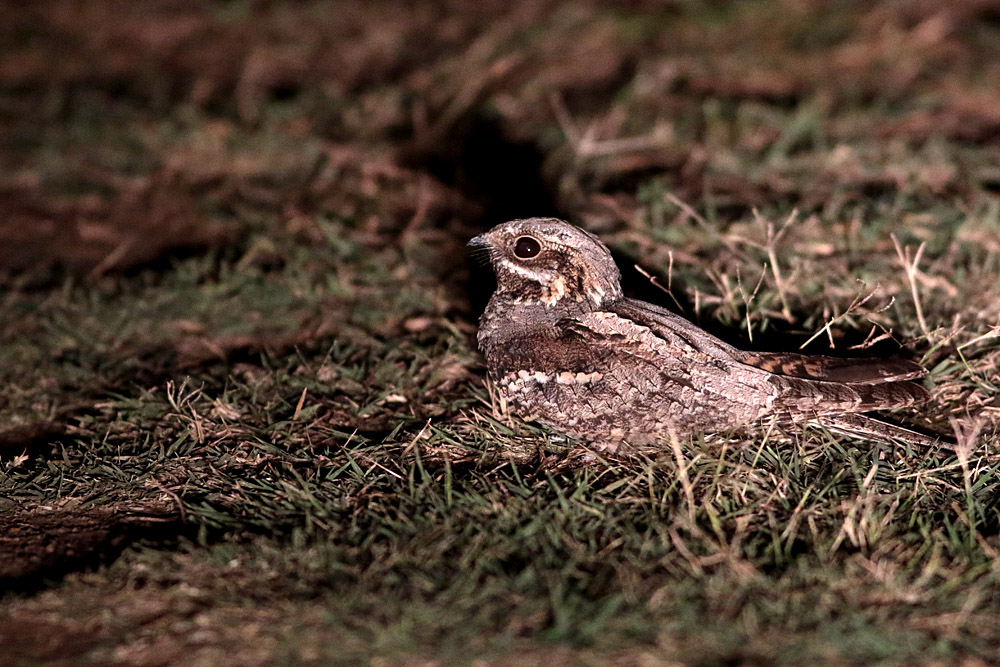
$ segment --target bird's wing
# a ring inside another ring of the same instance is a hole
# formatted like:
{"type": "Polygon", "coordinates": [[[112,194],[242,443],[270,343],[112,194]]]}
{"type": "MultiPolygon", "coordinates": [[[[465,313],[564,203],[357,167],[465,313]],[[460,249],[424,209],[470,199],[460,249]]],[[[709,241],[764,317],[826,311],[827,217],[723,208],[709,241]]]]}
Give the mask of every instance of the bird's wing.
{"type": "Polygon", "coordinates": [[[660,307],[636,300],[624,299],[614,307],[617,312],[659,333],[682,338],[694,348],[782,376],[822,381],[855,384],[876,384],[918,379],[928,374],[926,369],[913,362],[901,359],[859,359],[804,355],[792,353],[747,352],[736,348],[709,334],[683,318],[660,307]]]}
{"type": "Polygon", "coordinates": [[[612,311],[594,311],[563,318],[544,330],[506,340],[503,345],[491,345],[486,352],[493,379],[505,390],[508,399],[559,427],[572,426],[574,422],[591,419],[590,430],[622,429],[632,438],[644,439],[673,428],[678,435],[743,426],[763,417],[779,389],[768,381],[769,373],[741,364],[731,364],[693,348],[683,339],[665,330],[657,331],[612,311]]]}
{"type": "Polygon", "coordinates": [[[584,313],[558,320],[549,330],[507,340],[503,345],[492,346],[488,353],[491,368],[505,368],[503,380],[525,379],[539,372],[549,379],[563,373],[585,377],[597,373],[603,376],[602,386],[610,391],[637,392],[635,396],[644,395],[643,401],[652,404],[655,397],[692,406],[705,396],[745,405],[745,412],[754,412],[764,402],[764,396],[777,393],[767,382],[768,372],[738,364],[727,364],[724,359],[694,347],[684,338],[663,327],[654,327],[609,310],[584,313]]]}
{"type": "Polygon", "coordinates": [[[927,392],[921,385],[906,381],[926,376],[926,369],[907,360],[847,359],[786,353],[753,353],[740,350],[711,335],[681,317],[654,305],[625,298],[614,306],[615,312],[641,326],[647,327],[659,337],[673,341],[676,348],[686,350],[688,354],[699,353],[726,364],[736,377],[743,374],[736,369],[765,371],[779,391],[773,408],[805,413],[810,411],[855,412],[919,405],[928,398],[927,392]]]}
{"type": "Polygon", "coordinates": [[[635,359],[648,367],[646,373],[667,393],[679,390],[681,403],[700,409],[714,401],[720,401],[715,407],[718,413],[728,415],[739,413],[742,420],[748,415],[760,415],[780,389],[769,381],[770,373],[738,362],[733,356],[737,350],[676,316],[649,311],[644,317],[637,306],[627,306],[592,312],[563,322],[563,328],[589,341],[602,340],[617,353],[617,359],[635,359]]]}
{"type": "Polygon", "coordinates": [[[738,361],[743,352],[705,331],[682,317],[663,308],[649,303],[632,299],[620,299],[608,309],[617,315],[634,323],[638,326],[648,328],[652,333],[679,348],[704,354],[716,359],[738,361]]]}

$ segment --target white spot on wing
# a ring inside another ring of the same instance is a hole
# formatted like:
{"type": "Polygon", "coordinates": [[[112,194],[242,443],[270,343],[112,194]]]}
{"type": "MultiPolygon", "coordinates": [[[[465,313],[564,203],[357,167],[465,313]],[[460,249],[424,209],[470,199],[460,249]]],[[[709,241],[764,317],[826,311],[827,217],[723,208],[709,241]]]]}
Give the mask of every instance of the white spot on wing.
{"type": "Polygon", "coordinates": [[[603,378],[603,374],[599,372],[586,373],[578,372],[580,373],[564,372],[557,373],[555,380],[559,384],[567,385],[578,384],[586,384],[599,381],[603,378]]]}
{"type": "Polygon", "coordinates": [[[515,372],[511,372],[505,375],[502,382],[510,393],[520,393],[529,391],[535,385],[543,385],[554,379],[553,375],[538,371],[531,371],[522,369],[515,372]]]}

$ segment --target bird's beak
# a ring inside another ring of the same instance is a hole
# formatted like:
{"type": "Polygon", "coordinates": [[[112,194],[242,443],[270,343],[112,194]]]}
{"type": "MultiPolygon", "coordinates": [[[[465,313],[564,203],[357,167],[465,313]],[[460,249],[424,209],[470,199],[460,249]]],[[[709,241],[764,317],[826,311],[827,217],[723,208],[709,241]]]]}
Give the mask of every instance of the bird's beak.
{"type": "Polygon", "coordinates": [[[493,260],[493,250],[494,246],[487,236],[486,232],[470,239],[467,244],[471,251],[470,255],[476,263],[483,265],[492,264],[493,260]]]}
{"type": "Polygon", "coordinates": [[[476,249],[484,249],[488,248],[490,244],[487,239],[485,234],[481,234],[470,239],[467,244],[469,248],[470,247],[476,249]]]}

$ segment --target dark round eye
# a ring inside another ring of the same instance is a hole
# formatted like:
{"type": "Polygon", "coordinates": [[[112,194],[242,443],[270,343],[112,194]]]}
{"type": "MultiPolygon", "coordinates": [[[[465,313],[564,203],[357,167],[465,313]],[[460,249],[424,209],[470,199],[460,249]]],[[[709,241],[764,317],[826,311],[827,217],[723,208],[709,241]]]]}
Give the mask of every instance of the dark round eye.
{"type": "Polygon", "coordinates": [[[514,246],[514,253],[518,258],[525,259],[529,259],[534,257],[539,254],[541,247],[537,240],[529,236],[525,236],[517,239],[514,246]]]}

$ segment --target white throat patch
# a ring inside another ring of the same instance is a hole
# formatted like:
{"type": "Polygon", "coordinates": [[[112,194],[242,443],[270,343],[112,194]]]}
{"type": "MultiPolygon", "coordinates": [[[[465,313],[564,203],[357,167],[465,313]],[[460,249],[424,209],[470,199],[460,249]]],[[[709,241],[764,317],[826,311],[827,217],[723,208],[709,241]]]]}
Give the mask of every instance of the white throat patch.
{"type": "Polygon", "coordinates": [[[518,265],[505,258],[500,259],[500,264],[513,273],[523,276],[541,284],[546,284],[548,280],[549,272],[534,271],[526,267],[518,265]]]}

